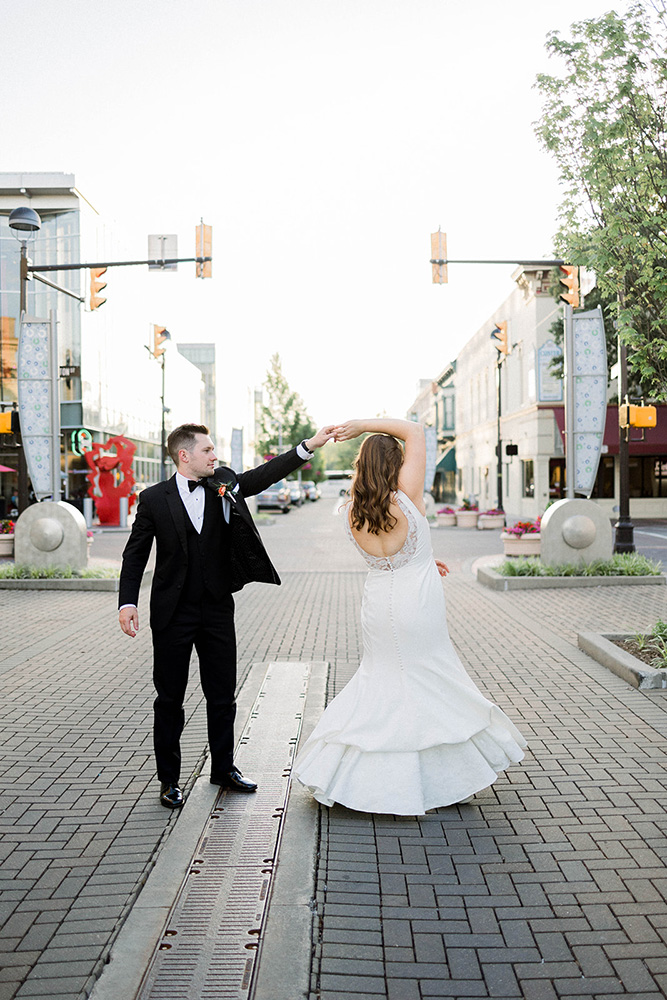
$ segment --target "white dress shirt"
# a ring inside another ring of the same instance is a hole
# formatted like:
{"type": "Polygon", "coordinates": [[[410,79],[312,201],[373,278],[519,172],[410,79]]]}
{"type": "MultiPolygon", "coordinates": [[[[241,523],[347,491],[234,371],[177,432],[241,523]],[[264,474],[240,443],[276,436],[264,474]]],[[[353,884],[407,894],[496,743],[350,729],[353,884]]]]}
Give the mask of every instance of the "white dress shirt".
{"type": "MultiPolygon", "coordinates": [[[[205,492],[203,484],[191,491],[189,487],[191,480],[184,476],[180,472],[176,472],[175,477],[180,496],[192,525],[198,533],[202,532],[205,502],[205,492]]],[[[227,508],[229,504],[224,504],[223,507],[227,508]]]]}

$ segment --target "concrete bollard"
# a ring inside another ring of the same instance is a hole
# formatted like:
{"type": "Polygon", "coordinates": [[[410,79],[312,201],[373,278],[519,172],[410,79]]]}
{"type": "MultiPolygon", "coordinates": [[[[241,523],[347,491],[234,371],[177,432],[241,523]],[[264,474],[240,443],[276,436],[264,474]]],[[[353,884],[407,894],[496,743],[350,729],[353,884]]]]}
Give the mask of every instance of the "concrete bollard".
{"type": "Polygon", "coordinates": [[[128,523],[128,497],[121,497],[119,500],[119,524],[121,528],[126,528],[128,523]]]}
{"type": "Polygon", "coordinates": [[[90,496],[83,498],[83,513],[87,530],[93,527],[93,511],[94,513],[93,500],[90,496]]]}

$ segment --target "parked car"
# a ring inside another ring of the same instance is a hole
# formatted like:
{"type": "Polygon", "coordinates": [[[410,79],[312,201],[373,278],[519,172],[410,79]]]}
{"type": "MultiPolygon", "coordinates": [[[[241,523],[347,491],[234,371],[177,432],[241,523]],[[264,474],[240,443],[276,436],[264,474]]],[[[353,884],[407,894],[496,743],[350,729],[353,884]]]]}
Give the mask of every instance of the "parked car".
{"type": "Polygon", "coordinates": [[[290,497],[292,505],[297,507],[301,506],[305,498],[305,492],[301,483],[295,480],[287,482],[290,492],[290,497]]]}
{"type": "Polygon", "coordinates": [[[305,490],[306,500],[315,501],[321,497],[320,489],[314,481],[302,481],[302,486],[305,490]]]}
{"type": "Polygon", "coordinates": [[[291,503],[290,490],[289,485],[285,480],[281,480],[258,495],[256,500],[257,510],[268,509],[278,509],[285,513],[289,512],[291,503]]]}

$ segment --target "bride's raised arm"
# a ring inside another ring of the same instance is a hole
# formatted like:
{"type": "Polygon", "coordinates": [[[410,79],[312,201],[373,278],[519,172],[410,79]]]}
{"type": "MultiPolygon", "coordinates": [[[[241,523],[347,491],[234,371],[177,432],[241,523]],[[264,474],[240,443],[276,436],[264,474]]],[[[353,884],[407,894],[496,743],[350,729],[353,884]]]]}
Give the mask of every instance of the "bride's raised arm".
{"type": "Polygon", "coordinates": [[[399,487],[415,502],[422,503],[426,460],[425,441],[423,427],[420,423],[400,419],[386,418],[368,418],[351,420],[336,426],[334,430],[335,439],[339,441],[350,440],[364,433],[382,433],[392,435],[405,443],[405,456],[399,477],[399,487]]]}

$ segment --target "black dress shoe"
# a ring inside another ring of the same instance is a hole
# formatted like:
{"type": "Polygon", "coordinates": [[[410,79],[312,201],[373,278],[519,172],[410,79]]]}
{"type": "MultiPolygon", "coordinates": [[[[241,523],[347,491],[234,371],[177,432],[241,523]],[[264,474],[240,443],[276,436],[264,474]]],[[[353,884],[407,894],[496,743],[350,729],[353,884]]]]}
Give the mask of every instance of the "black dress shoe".
{"type": "Polygon", "coordinates": [[[161,782],[160,801],[163,806],[173,809],[182,807],[184,804],[184,800],[182,792],[179,786],[173,784],[161,782]]]}
{"type": "Polygon", "coordinates": [[[222,786],[224,788],[248,793],[257,791],[257,784],[244,778],[239,770],[235,768],[230,771],[221,775],[211,774],[210,783],[222,786]]]}

